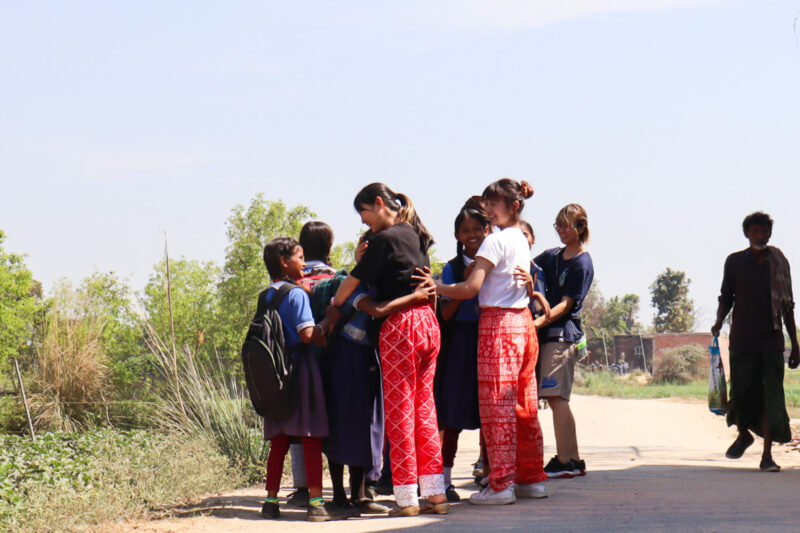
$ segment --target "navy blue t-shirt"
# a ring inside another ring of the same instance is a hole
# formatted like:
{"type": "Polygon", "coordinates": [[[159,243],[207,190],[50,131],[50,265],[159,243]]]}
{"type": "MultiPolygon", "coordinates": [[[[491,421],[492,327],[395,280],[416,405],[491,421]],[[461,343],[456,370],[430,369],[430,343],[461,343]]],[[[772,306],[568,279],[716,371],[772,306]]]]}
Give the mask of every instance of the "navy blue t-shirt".
{"type": "Polygon", "coordinates": [[[540,336],[544,341],[562,339],[567,342],[576,342],[583,334],[580,318],[580,314],[584,300],[592,283],[594,273],[592,261],[588,252],[583,253],[568,260],[563,259],[564,248],[553,248],[544,252],[534,259],[545,273],[546,292],[545,296],[551,307],[556,306],[565,297],[573,298],[575,302],[574,306],[563,316],[540,331],[540,336]]]}

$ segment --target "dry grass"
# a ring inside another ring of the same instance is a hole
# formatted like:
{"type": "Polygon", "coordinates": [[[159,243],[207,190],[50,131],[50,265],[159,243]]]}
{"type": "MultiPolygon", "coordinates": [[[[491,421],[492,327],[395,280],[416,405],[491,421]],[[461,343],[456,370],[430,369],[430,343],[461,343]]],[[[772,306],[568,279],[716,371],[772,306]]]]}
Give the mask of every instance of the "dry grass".
{"type": "Polygon", "coordinates": [[[35,426],[40,430],[76,431],[88,428],[107,411],[106,399],[110,393],[110,375],[102,339],[104,323],[103,318],[89,311],[88,301],[78,296],[68,287],[61,287],[54,297],[47,318],[44,338],[36,353],[33,367],[31,405],[35,426]]]}
{"type": "Polygon", "coordinates": [[[189,351],[175,352],[162,340],[150,325],[145,324],[147,343],[166,384],[156,410],[156,422],[165,429],[215,443],[218,451],[228,458],[233,466],[243,473],[251,483],[262,480],[268,447],[263,438],[262,422],[256,415],[246,394],[229,372],[225,372],[220,361],[205,368],[196,367],[189,351]]]}

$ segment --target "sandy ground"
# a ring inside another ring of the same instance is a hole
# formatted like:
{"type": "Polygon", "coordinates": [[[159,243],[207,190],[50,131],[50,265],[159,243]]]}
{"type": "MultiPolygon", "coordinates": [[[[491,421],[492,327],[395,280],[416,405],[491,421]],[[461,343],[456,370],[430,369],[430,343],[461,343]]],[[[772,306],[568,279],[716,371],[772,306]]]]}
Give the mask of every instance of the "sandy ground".
{"type": "MultiPolygon", "coordinates": [[[[304,522],[305,512],[282,506],[282,520],[266,521],[258,514],[265,495],[263,486],[207,498],[178,517],[156,521],[131,523],[105,527],[101,531],[150,532],[296,532],[437,531],[528,531],[538,529],[552,531],[752,531],[766,528],[800,532],[800,511],[796,510],[800,489],[800,453],[783,446],[774,447],[774,459],[784,468],[779,474],[758,472],[761,441],[757,439],[742,460],[725,460],[724,451],[736,435],[721,418],[710,413],[704,404],[662,400],[631,400],[575,396],[572,401],[588,474],[583,478],[550,481],[551,497],[541,500],[522,500],[511,506],[477,507],[464,502],[452,506],[450,514],[443,517],[365,518],[319,524],[304,522]]],[[[476,490],[471,478],[472,464],[478,454],[478,432],[463,432],[453,476],[462,498],[476,490]]],[[[550,410],[540,412],[545,438],[545,461],[555,454],[550,410]]],[[[281,495],[285,496],[291,489],[287,486],[281,495]]]]}

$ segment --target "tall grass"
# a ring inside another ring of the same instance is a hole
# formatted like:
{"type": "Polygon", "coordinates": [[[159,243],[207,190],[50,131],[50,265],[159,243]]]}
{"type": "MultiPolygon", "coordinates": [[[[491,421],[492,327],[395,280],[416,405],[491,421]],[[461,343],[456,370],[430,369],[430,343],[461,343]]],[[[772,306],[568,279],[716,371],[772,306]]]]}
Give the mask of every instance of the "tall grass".
{"type": "Polygon", "coordinates": [[[89,302],[66,286],[62,286],[55,295],[46,319],[45,333],[41,343],[35,353],[33,368],[31,406],[35,426],[41,430],[77,431],[87,429],[105,412],[111,385],[107,359],[102,340],[104,318],[90,311],[89,302]]]}
{"type": "Polygon", "coordinates": [[[262,423],[253,411],[246,393],[231,374],[225,371],[219,359],[206,367],[198,367],[194,362],[189,351],[174,350],[160,337],[149,323],[145,323],[147,344],[164,379],[164,389],[156,410],[156,422],[163,428],[213,442],[219,451],[230,460],[231,464],[243,473],[249,482],[256,482],[262,479],[268,448],[263,438],[262,423]]]}

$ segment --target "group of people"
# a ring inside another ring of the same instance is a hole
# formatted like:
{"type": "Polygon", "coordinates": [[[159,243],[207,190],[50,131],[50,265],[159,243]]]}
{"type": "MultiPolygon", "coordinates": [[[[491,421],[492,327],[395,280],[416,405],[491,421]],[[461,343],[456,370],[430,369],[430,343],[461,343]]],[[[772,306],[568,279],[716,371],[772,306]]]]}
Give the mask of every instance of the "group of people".
{"type": "Polygon", "coordinates": [[[447,514],[450,502],[458,498],[450,478],[461,430],[480,428],[485,484],[468,502],[479,505],[513,504],[517,498],[543,498],[549,495],[548,479],[585,475],[586,467],[579,454],[575,425],[569,402],[581,331],[580,310],[593,278],[592,260],[585,247],[590,235],[586,211],[578,204],[567,205],[556,215],[554,227],[564,246],[543,252],[532,261],[533,228],[520,217],[526,201],[534,192],[528,183],[503,178],[487,186],[481,195],[469,198],[455,217],[456,256],[445,265],[440,277],[431,275],[428,253],[433,241],[409,198],[378,182],[366,186],[356,195],[353,206],[368,229],[356,249],[356,266],[348,273],[330,268],[329,256],[334,234],[322,221],[307,223],[298,241],[287,237],[275,238],[265,245],[264,260],[272,282],[264,297],[268,303],[275,300],[291,356],[296,407],[287,419],[264,421],[264,437],[271,441],[266,480],[267,497],[261,512],[267,519],[280,517],[278,493],[285,457],[291,447],[294,484],[307,494],[308,521],[335,520],[372,512],[407,517],[423,513],[447,514]],[[371,499],[364,480],[376,480],[387,449],[396,506],[389,510],[371,499]],[[552,409],[557,454],[544,465],[542,430],[537,411],[539,398],[545,398],[552,409]],[[334,499],[326,504],[322,497],[322,452],[328,459],[334,499]],[[344,491],[344,465],[349,471],[350,496],[344,491]]]}

